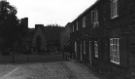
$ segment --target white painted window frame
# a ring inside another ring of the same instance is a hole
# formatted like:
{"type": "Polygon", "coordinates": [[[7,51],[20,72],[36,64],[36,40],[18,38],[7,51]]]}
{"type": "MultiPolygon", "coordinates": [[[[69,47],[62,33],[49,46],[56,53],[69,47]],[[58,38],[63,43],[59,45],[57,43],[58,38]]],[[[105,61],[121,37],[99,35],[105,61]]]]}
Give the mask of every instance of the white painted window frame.
{"type": "Polygon", "coordinates": [[[92,23],[94,28],[98,26],[99,24],[99,18],[98,11],[99,10],[95,9],[91,11],[91,23],[92,23]]]}
{"type": "Polygon", "coordinates": [[[84,15],[82,22],[82,27],[85,28],[86,28],[86,17],[84,15]]]}
{"type": "Polygon", "coordinates": [[[119,16],[118,11],[118,0],[111,0],[111,19],[114,19],[118,17],[119,16]]]}
{"type": "Polygon", "coordinates": [[[99,50],[98,41],[94,41],[94,48],[95,58],[99,58],[99,50]]]}
{"type": "Polygon", "coordinates": [[[76,23],[76,30],[78,31],[79,30],[78,21],[76,23]]]}
{"type": "Polygon", "coordinates": [[[86,41],[84,39],[83,44],[83,53],[85,56],[86,52],[86,41]]]}
{"type": "Polygon", "coordinates": [[[110,62],[111,62],[115,64],[120,65],[120,38],[110,38],[110,62]]]}
{"type": "Polygon", "coordinates": [[[74,44],[74,49],[76,57],[77,57],[77,51],[78,53],[77,48],[77,41],[75,41],[74,44]]]}

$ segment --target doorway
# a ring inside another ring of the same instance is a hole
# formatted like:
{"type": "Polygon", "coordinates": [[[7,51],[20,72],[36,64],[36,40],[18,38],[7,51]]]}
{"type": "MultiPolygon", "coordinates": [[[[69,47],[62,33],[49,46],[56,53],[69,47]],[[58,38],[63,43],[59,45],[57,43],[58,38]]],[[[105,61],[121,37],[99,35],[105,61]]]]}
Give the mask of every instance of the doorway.
{"type": "Polygon", "coordinates": [[[91,66],[92,64],[92,41],[89,41],[89,62],[91,66]]]}

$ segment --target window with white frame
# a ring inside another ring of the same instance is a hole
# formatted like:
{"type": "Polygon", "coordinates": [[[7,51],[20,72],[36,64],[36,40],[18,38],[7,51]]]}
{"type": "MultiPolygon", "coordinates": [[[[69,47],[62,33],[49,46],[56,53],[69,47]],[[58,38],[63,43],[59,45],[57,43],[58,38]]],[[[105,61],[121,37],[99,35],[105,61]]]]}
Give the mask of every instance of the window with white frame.
{"type": "Polygon", "coordinates": [[[92,10],[91,13],[91,21],[92,23],[94,28],[98,26],[99,24],[98,16],[98,12],[95,8],[95,10],[92,10]]]}
{"type": "Polygon", "coordinates": [[[84,39],[83,44],[83,53],[86,54],[86,41],[84,39]]]}
{"type": "Polygon", "coordinates": [[[120,45],[119,40],[120,42],[120,38],[111,38],[110,41],[110,60],[111,62],[116,64],[120,64],[120,45]]]}
{"type": "Polygon", "coordinates": [[[82,27],[85,28],[86,26],[86,17],[83,17],[82,23],[82,27]]]}
{"type": "Polygon", "coordinates": [[[99,57],[98,46],[98,42],[96,41],[94,41],[94,45],[95,57],[98,58],[99,57]]]}
{"type": "Polygon", "coordinates": [[[78,21],[76,23],[76,30],[78,31],[79,30],[78,21]]]}
{"type": "Polygon", "coordinates": [[[77,42],[75,40],[74,47],[75,54],[77,57],[77,42]]]}
{"type": "Polygon", "coordinates": [[[117,17],[118,17],[118,0],[111,0],[111,18],[113,19],[117,17]]]}

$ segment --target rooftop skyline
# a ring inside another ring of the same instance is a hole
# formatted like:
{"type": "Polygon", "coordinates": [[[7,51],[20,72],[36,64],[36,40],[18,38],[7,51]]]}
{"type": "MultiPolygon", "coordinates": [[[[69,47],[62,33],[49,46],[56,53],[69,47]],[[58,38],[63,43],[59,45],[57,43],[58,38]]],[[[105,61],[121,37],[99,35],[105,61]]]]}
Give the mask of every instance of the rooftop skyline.
{"type": "Polygon", "coordinates": [[[10,4],[16,7],[18,12],[17,15],[17,16],[19,19],[24,17],[28,17],[29,19],[29,28],[34,28],[35,26],[35,24],[44,24],[45,26],[51,24],[57,24],[63,26],[64,26],[69,22],[71,22],[76,18],[84,11],[97,1],[98,0],[6,0],[10,2],[10,4]]]}

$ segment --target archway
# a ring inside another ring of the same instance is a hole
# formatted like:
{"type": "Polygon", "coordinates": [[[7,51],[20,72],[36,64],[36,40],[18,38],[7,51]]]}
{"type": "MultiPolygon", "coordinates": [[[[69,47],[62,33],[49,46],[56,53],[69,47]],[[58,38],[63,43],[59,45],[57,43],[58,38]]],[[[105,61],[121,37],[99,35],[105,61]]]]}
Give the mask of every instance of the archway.
{"type": "Polygon", "coordinates": [[[32,49],[33,54],[40,54],[43,53],[41,54],[45,53],[46,49],[46,41],[44,33],[42,30],[43,29],[37,29],[39,30],[35,30],[35,33],[33,37],[32,43],[33,51],[32,49]]]}

